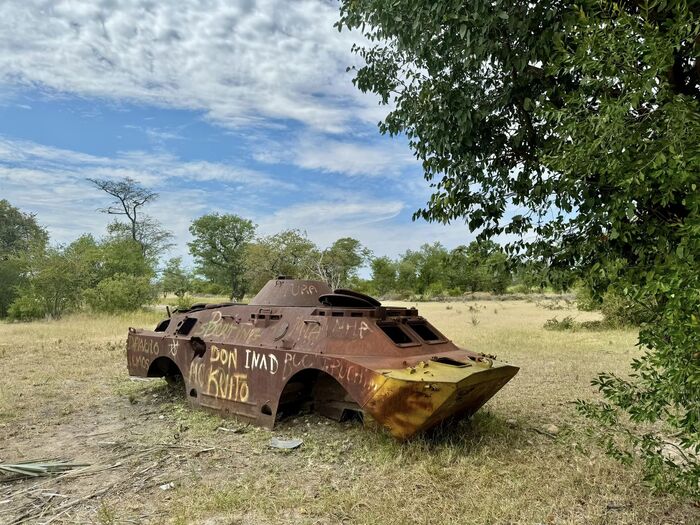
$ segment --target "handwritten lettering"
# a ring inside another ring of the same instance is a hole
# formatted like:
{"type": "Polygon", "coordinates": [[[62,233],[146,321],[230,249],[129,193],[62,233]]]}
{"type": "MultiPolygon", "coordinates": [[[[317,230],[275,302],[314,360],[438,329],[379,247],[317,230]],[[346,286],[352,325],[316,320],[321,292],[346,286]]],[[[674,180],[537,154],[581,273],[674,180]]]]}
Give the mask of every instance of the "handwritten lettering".
{"type": "Polygon", "coordinates": [[[279,363],[277,358],[273,353],[267,354],[261,353],[254,350],[246,349],[245,367],[246,369],[261,370],[266,370],[272,375],[276,374],[279,367],[279,363]]]}
{"type": "Polygon", "coordinates": [[[160,352],[158,341],[141,337],[134,337],[129,339],[129,345],[128,349],[133,352],[136,352],[149,355],[156,355],[160,352]]]}
{"type": "Polygon", "coordinates": [[[238,350],[235,348],[231,350],[224,348],[220,348],[214,345],[211,345],[210,363],[221,363],[222,366],[226,367],[230,370],[232,368],[237,370],[237,364],[238,350]]]}
{"type": "Polygon", "coordinates": [[[369,325],[363,320],[343,318],[336,318],[329,326],[329,336],[336,338],[355,338],[364,339],[365,334],[372,331],[369,325]]]}
{"type": "Polygon", "coordinates": [[[247,375],[239,373],[229,373],[226,371],[219,368],[210,370],[207,382],[207,388],[208,394],[218,398],[232,401],[247,402],[249,395],[249,390],[247,382],[247,375]]]}

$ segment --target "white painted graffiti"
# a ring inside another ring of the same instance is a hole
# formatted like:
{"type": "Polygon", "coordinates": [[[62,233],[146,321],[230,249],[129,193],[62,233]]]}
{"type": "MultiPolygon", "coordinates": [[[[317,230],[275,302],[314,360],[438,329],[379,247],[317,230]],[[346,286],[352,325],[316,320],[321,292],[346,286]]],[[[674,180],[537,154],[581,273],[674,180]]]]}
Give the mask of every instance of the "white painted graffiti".
{"type": "Polygon", "coordinates": [[[240,340],[248,342],[257,341],[260,337],[261,333],[261,329],[248,324],[239,324],[239,322],[233,322],[225,320],[221,312],[217,310],[212,313],[212,318],[201,325],[196,334],[199,337],[204,338],[208,337],[229,338],[235,335],[240,340]]]}
{"type": "Polygon", "coordinates": [[[142,355],[132,353],[129,357],[129,362],[132,367],[137,368],[147,369],[150,364],[150,360],[146,357],[142,355]]]}
{"type": "Polygon", "coordinates": [[[157,340],[149,339],[141,337],[134,337],[129,339],[128,350],[144,354],[151,355],[157,355],[159,352],[159,344],[157,340]]]}
{"type": "Polygon", "coordinates": [[[254,350],[246,349],[245,369],[262,370],[268,371],[269,373],[273,375],[277,373],[279,366],[278,358],[272,353],[268,354],[261,353],[254,350]]]}
{"type": "Polygon", "coordinates": [[[283,379],[286,380],[299,370],[309,368],[318,368],[331,375],[340,381],[357,385],[367,388],[372,382],[372,374],[367,372],[365,368],[348,362],[343,359],[309,354],[298,354],[286,353],[283,364],[283,379]]]}
{"type": "Polygon", "coordinates": [[[370,326],[363,320],[347,318],[336,318],[329,326],[329,337],[354,338],[363,339],[366,333],[371,331],[370,326]]]}
{"type": "Polygon", "coordinates": [[[179,340],[174,339],[171,342],[168,346],[169,351],[170,355],[174,358],[177,357],[178,352],[179,348],[179,340]]]}

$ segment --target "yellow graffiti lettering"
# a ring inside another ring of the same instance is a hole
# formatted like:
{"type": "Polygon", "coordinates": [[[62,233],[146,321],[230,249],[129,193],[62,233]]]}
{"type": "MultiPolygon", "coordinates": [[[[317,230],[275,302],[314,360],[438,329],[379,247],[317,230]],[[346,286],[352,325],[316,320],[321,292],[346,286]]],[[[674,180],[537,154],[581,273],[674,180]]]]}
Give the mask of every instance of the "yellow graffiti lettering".
{"type": "Polygon", "coordinates": [[[232,373],[217,368],[210,370],[208,377],[207,384],[208,394],[218,398],[233,401],[247,402],[249,395],[249,391],[246,374],[232,373]]]}
{"type": "Polygon", "coordinates": [[[237,360],[238,352],[236,348],[229,350],[225,348],[220,348],[215,345],[211,345],[211,349],[210,360],[211,363],[219,363],[229,369],[237,369],[237,360]]]}

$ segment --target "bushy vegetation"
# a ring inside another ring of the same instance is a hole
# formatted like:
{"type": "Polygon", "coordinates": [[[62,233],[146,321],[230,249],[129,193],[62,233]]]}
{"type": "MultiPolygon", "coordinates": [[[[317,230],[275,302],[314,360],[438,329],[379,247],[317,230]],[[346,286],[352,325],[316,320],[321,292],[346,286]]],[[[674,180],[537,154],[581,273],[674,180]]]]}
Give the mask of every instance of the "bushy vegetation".
{"type": "Polygon", "coordinates": [[[2,252],[0,256],[0,270],[4,278],[0,284],[0,316],[23,321],[40,318],[58,319],[66,313],[86,307],[105,312],[132,310],[150,302],[153,296],[153,279],[156,273],[157,259],[149,255],[142,242],[133,239],[127,231],[111,225],[107,236],[99,241],[85,234],[66,246],[48,246],[48,234],[37,224],[35,217],[21,212],[5,201],[0,201],[2,252]]]}
{"type": "Polygon", "coordinates": [[[618,459],[640,458],[646,467],[647,479],[658,487],[700,498],[700,274],[697,263],[700,252],[700,72],[700,3],[686,0],[636,2],[527,0],[454,2],[430,0],[342,0],[338,27],[362,32],[365,40],[354,48],[362,62],[354,81],[362,91],[374,93],[391,109],[379,128],[384,133],[405,135],[434,191],[419,217],[440,222],[465,219],[469,228],[485,239],[509,234],[508,252],[541,260],[549,275],[584,280],[611,320],[619,323],[638,316],[650,320],[642,325],[639,341],[643,353],[633,361],[631,378],[602,373],[594,382],[602,395],[599,403],[581,402],[580,409],[601,425],[606,446],[618,459]],[[669,446],[681,451],[675,460],[664,452],[669,446]]]}
{"type": "Polygon", "coordinates": [[[380,296],[415,297],[431,298],[462,295],[468,292],[490,292],[503,295],[514,279],[505,254],[501,247],[490,241],[475,241],[467,246],[460,246],[450,251],[439,243],[425,244],[417,251],[409,250],[396,259],[385,257],[374,258],[371,262],[372,277],[366,285],[368,290],[380,296]]]}
{"type": "Polygon", "coordinates": [[[84,297],[88,306],[93,310],[99,312],[112,313],[137,310],[143,305],[152,302],[154,298],[154,290],[147,276],[139,276],[124,274],[117,274],[99,282],[96,287],[85,291],[84,297]]]}
{"type": "MultiPolygon", "coordinates": [[[[188,245],[196,263],[193,271],[185,268],[180,257],[169,259],[159,271],[159,255],[164,249],[163,242],[170,236],[149,218],[149,226],[111,223],[104,238],[98,239],[85,234],[66,246],[49,246],[47,234],[31,215],[24,214],[3,200],[0,210],[5,218],[2,234],[4,255],[0,260],[0,316],[20,321],[41,318],[57,319],[68,312],[83,309],[111,313],[134,310],[157,301],[159,295],[175,294],[178,300],[167,304],[183,309],[194,303],[192,295],[226,296],[239,300],[245,295],[253,295],[269,280],[281,275],[324,280],[333,288],[349,287],[381,297],[427,299],[483,292],[502,294],[514,286],[519,294],[541,289],[542,283],[538,267],[531,263],[512,266],[501,246],[489,241],[478,241],[449,250],[439,243],[425,244],[417,250],[408,250],[396,258],[376,257],[357,240],[349,237],[340,238],[325,249],[319,247],[300,230],[286,230],[273,235],[256,237],[256,224],[233,214],[210,214],[196,219],[191,226],[193,241],[188,245]],[[360,278],[359,269],[368,265],[371,271],[370,279],[360,278]]],[[[123,185],[110,185],[109,189],[133,187],[136,183],[126,180],[123,185]]],[[[153,194],[135,189],[132,194],[153,199],[153,194]]]]}

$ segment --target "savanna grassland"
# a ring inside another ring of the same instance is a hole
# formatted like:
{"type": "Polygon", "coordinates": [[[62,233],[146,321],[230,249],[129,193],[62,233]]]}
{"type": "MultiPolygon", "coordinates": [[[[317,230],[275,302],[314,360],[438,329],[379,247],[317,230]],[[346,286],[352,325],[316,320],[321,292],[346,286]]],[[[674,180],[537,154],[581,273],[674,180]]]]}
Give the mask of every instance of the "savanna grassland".
{"type": "Polygon", "coordinates": [[[598,371],[628,372],[630,359],[637,354],[634,330],[547,331],[542,326],[551,317],[574,316],[578,321],[595,320],[596,314],[578,312],[570,303],[550,300],[535,302],[505,300],[418,304],[419,311],[459,344],[522,367],[518,375],[473,418],[406,443],[398,443],[380,431],[362,428],[357,422],[339,423],[307,414],[282,422],[271,432],[193,410],[161,380],[131,381],[126,371],[125,340],[128,326],[153,326],[162,315],[155,312],[101,317],[78,315],[51,322],[0,324],[0,462],[61,458],[91,465],[58,478],[0,482],[0,523],[208,523],[310,523],[619,524],[698,524],[700,510],[692,504],[650,492],[640,481],[640,472],[605,457],[570,402],[596,394],[589,381],[598,371]],[[271,436],[303,438],[304,444],[298,450],[281,452],[267,447],[271,436]]]}

